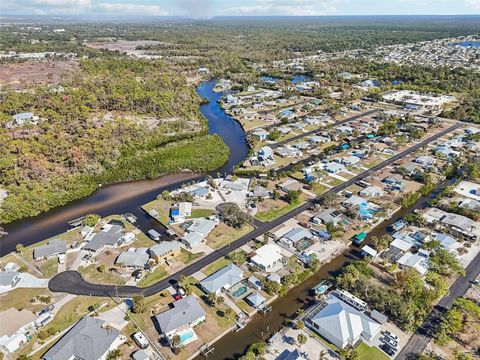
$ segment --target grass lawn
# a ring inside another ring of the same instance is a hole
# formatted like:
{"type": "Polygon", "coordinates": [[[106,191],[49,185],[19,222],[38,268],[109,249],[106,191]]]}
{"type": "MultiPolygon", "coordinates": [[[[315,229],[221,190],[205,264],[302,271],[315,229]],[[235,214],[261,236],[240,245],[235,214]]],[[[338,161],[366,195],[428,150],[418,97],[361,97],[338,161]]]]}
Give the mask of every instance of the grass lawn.
{"type": "Polygon", "coordinates": [[[331,177],[333,178],[331,178],[332,180],[328,182],[329,184],[329,185],[333,186],[337,186],[343,183],[343,181],[339,179],[331,177]]]}
{"type": "Polygon", "coordinates": [[[192,209],[192,213],[190,217],[187,218],[199,218],[211,216],[213,213],[214,215],[214,210],[210,209],[192,209]]]}
{"type": "Polygon", "coordinates": [[[260,212],[255,215],[256,218],[261,221],[271,221],[285,214],[301,205],[305,200],[306,196],[306,194],[302,193],[299,200],[290,204],[280,207],[275,207],[267,211],[260,212]]]}
{"type": "Polygon", "coordinates": [[[203,273],[208,276],[212,274],[225,266],[231,263],[232,262],[224,257],[222,257],[204,268],[202,270],[203,273]]]}
{"type": "Polygon", "coordinates": [[[388,356],[384,354],[381,350],[376,347],[370,347],[364,343],[362,342],[357,348],[360,360],[388,360],[389,358],[388,356]]]}
{"type": "Polygon", "coordinates": [[[48,304],[44,304],[34,301],[37,296],[47,297],[51,297],[51,295],[47,289],[37,288],[18,288],[5,293],[0,296],[0,311],[13,307],[19,310],[24,309],[29,310],[33,312],[38,311],[44,308],[48,304]]]}
{"type": "Polygon", "coordinates": [[[81,267],[78,269],[79,271],[85,279],[85,280],[90,281],[94,283],[101,284],[106,284],[121,285],[125,284],[126,280],[120,276],[114,273],[107,270],[107,271],[103,273],[97,270],[98,267],[95,263],[86,267],[81,267]]]}
{"type": "Polygon", "coordinates": [[[320,195],[327,191],[329,188],[327,186],[317,183],[313,183],[312,186],[312,192],[316,194],[316,195],[320,195]]]}
{"type": "Polygon", "coordinates": [[[243,225],[240,229],[237,229],[229,226],[222,222],[220,222],[218,226],[209,234],[206,240],[206,244],[210,247],[215,249],[219,249],[246,234],[250,232],[254,229],[252,225],[248,224],[243,225]]]}
{"type": "Polygon", "coordinates": [[[57,274],[58,266],[58,260],[56,256],[47,260],[43,260],[37,263],[38,266],[41,272],[45,278],[49,278],[52,277],[57,274]]]}
{"type": "Polygon", "coordinates": [[[177,259],[182,262],[186,265],[196,260],[204,255],[204,253],[203,252],[195,253],[195,254],[188,251],[182,248],[181,247],[181,252],[177,259]]]}
{"type": "Polygon", "coordinates": [[[142,207],[144,210],[148,212],[152,210],[157,210],[158,214],[155,218],[164,225],[168,227],[169,217],[169,210],[172,205],[172,202],[170,201],[165,200],[161,199],[157,199],[153,201],[143,205],[142,207]]]}
{"type": "Polygon", "coordinates": [[[142,287],[146,287],[150,285],[159,281],[164,278],[169,274],[165,266],[161,265],[160,265],[153,271],[149,273],[140,280],[137,284],[137,286],[142,287]]]}

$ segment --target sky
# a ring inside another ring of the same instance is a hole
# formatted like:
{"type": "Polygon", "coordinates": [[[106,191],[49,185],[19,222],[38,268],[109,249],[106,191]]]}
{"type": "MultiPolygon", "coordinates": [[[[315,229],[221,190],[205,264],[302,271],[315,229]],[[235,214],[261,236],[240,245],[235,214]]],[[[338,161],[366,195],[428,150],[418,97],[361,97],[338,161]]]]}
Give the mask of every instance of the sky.
{"type": "Polygon", "coordinates": [[[0,14],[23,15],[67,15],[123,17],[134,16],[178,16],[196,18],[208,18],[216,16],[311,16],[334,15],[441,15],[464,14],[480,14],[480,0],[126,0],[122,1],[118,0],[0,0],[0,14]]]}

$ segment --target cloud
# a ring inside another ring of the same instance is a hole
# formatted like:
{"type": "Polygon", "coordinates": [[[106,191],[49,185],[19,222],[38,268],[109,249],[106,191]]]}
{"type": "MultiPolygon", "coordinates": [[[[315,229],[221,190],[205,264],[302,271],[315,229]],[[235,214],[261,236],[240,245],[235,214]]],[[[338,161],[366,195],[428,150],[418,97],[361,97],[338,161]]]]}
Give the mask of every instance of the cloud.
{"type": "Polygon", "coordinates": [[[224,15],[266,15],[301,16],[325,15],[337,12],[337,5],[344,0],[255,0],[253,4],[248,6],[234,6],[229,8],[224,11],[224,15]]]}
{"type": "Polygon", "coordinates": [[[4,0],[2,3],[2,11],[6,13],[35,14],[39,15],[54,14],[77,14],[82,13],[91,8],[92,4],[91,0],[4,0]]]}
{"type": "Polygon", "coordinates": [[[164,9],[157,5],[150,5],[131,3],[98,3],[97,7],[111,14],[126,15],[132,15],[155,16],[163,16],[168,15],[168,11],[164,10],[164,9]]]}
{"type": "Polygon", "coordinates": [[[465,0],[466,6],[474,10],[480,10],[480,0],[465,0]]]}

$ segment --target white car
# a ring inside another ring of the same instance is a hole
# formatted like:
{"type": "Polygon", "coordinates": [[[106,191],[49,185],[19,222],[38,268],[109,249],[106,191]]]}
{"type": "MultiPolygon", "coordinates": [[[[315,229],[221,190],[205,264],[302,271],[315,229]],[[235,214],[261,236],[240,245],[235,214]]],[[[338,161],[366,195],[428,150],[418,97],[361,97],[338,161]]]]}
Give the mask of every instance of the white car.
{"type": "Polygon", "coordinates": [[[396,342],[400,341],[399,340],[398,336],[397,336],[392,333],[388,331],[383,331],[382,334],[391,339],[395,341],[396,342]]]}

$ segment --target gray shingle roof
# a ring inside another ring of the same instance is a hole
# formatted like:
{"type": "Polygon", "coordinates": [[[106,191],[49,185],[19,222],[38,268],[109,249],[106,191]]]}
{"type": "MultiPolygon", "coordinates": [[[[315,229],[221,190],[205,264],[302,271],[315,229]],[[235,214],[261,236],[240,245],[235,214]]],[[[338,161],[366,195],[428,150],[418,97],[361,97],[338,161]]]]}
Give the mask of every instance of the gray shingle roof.
{"type": "Polygon", "coordinates": [[[93,238],[84,246],[84,249],[93,251],[97,251],[107,245],[114,246],[123,235],[122,232],[122,227],[119,225],[112,225],[108,231],[103,231],[95,234],[93,238]]]}
{"type": "Polygon", "coordinates": [[[34,259],[46,257],[53,255],[64,253],[65,253],[67,249],[67,245],[65,241],[58,239],[53,239],[46,244],[38,247],[34,249],[33,255],[34,259]]]}
{"type": "Polygon", "coordinates": [[[125,266],[135,267],[140,268],[145,266],[149,259],[149,255],[146,248],[130,248],[129,250],[121,253],[116,259],[116,263],[125,266]]]}
{"type": "Polygon", "coordinates": [[[205,312],[194,296],[188,296],[173,303],[173,308],[159,314],[155,316],[162,333],[168,333],[183,326],[188,325],[196,321],[200,318],[205,316],[205,312]]]}
{"type": "Polygon", "coordinates": [[[68,360],[73,357],[77,359],[88,360],[98,360],[103,356],[120,334],[119,331],[113,328],[109,330],[102,328],[104,321],[87,316],[84,317],[67,332],[43,357],[45,360],[68,360]]]}
{"type": "Polygon", "coordinates": [[[0,272],[0,286],[10,286],[15,277],[20,273],[16,272],[11,272],[4,271],[0,272]]]}
{"type": "Polygon", "coordinates": [[[229,264],[219,270],[213,274],[201,281],[200,284],[203,289],[209,293],[217,291],[224,287],[230,287],[240,282],[243,278],[243,271],[238,267],[234,264],[229,264]]]}
{"type": "Polygon", "coordinates": [[[300,227],[291,230],[287,233],[284,236],[284,238],[289,240],[295,243],[305,238],[309,239],[313,237],[312,233],[308,230],[304,228],[300,227]]]}

